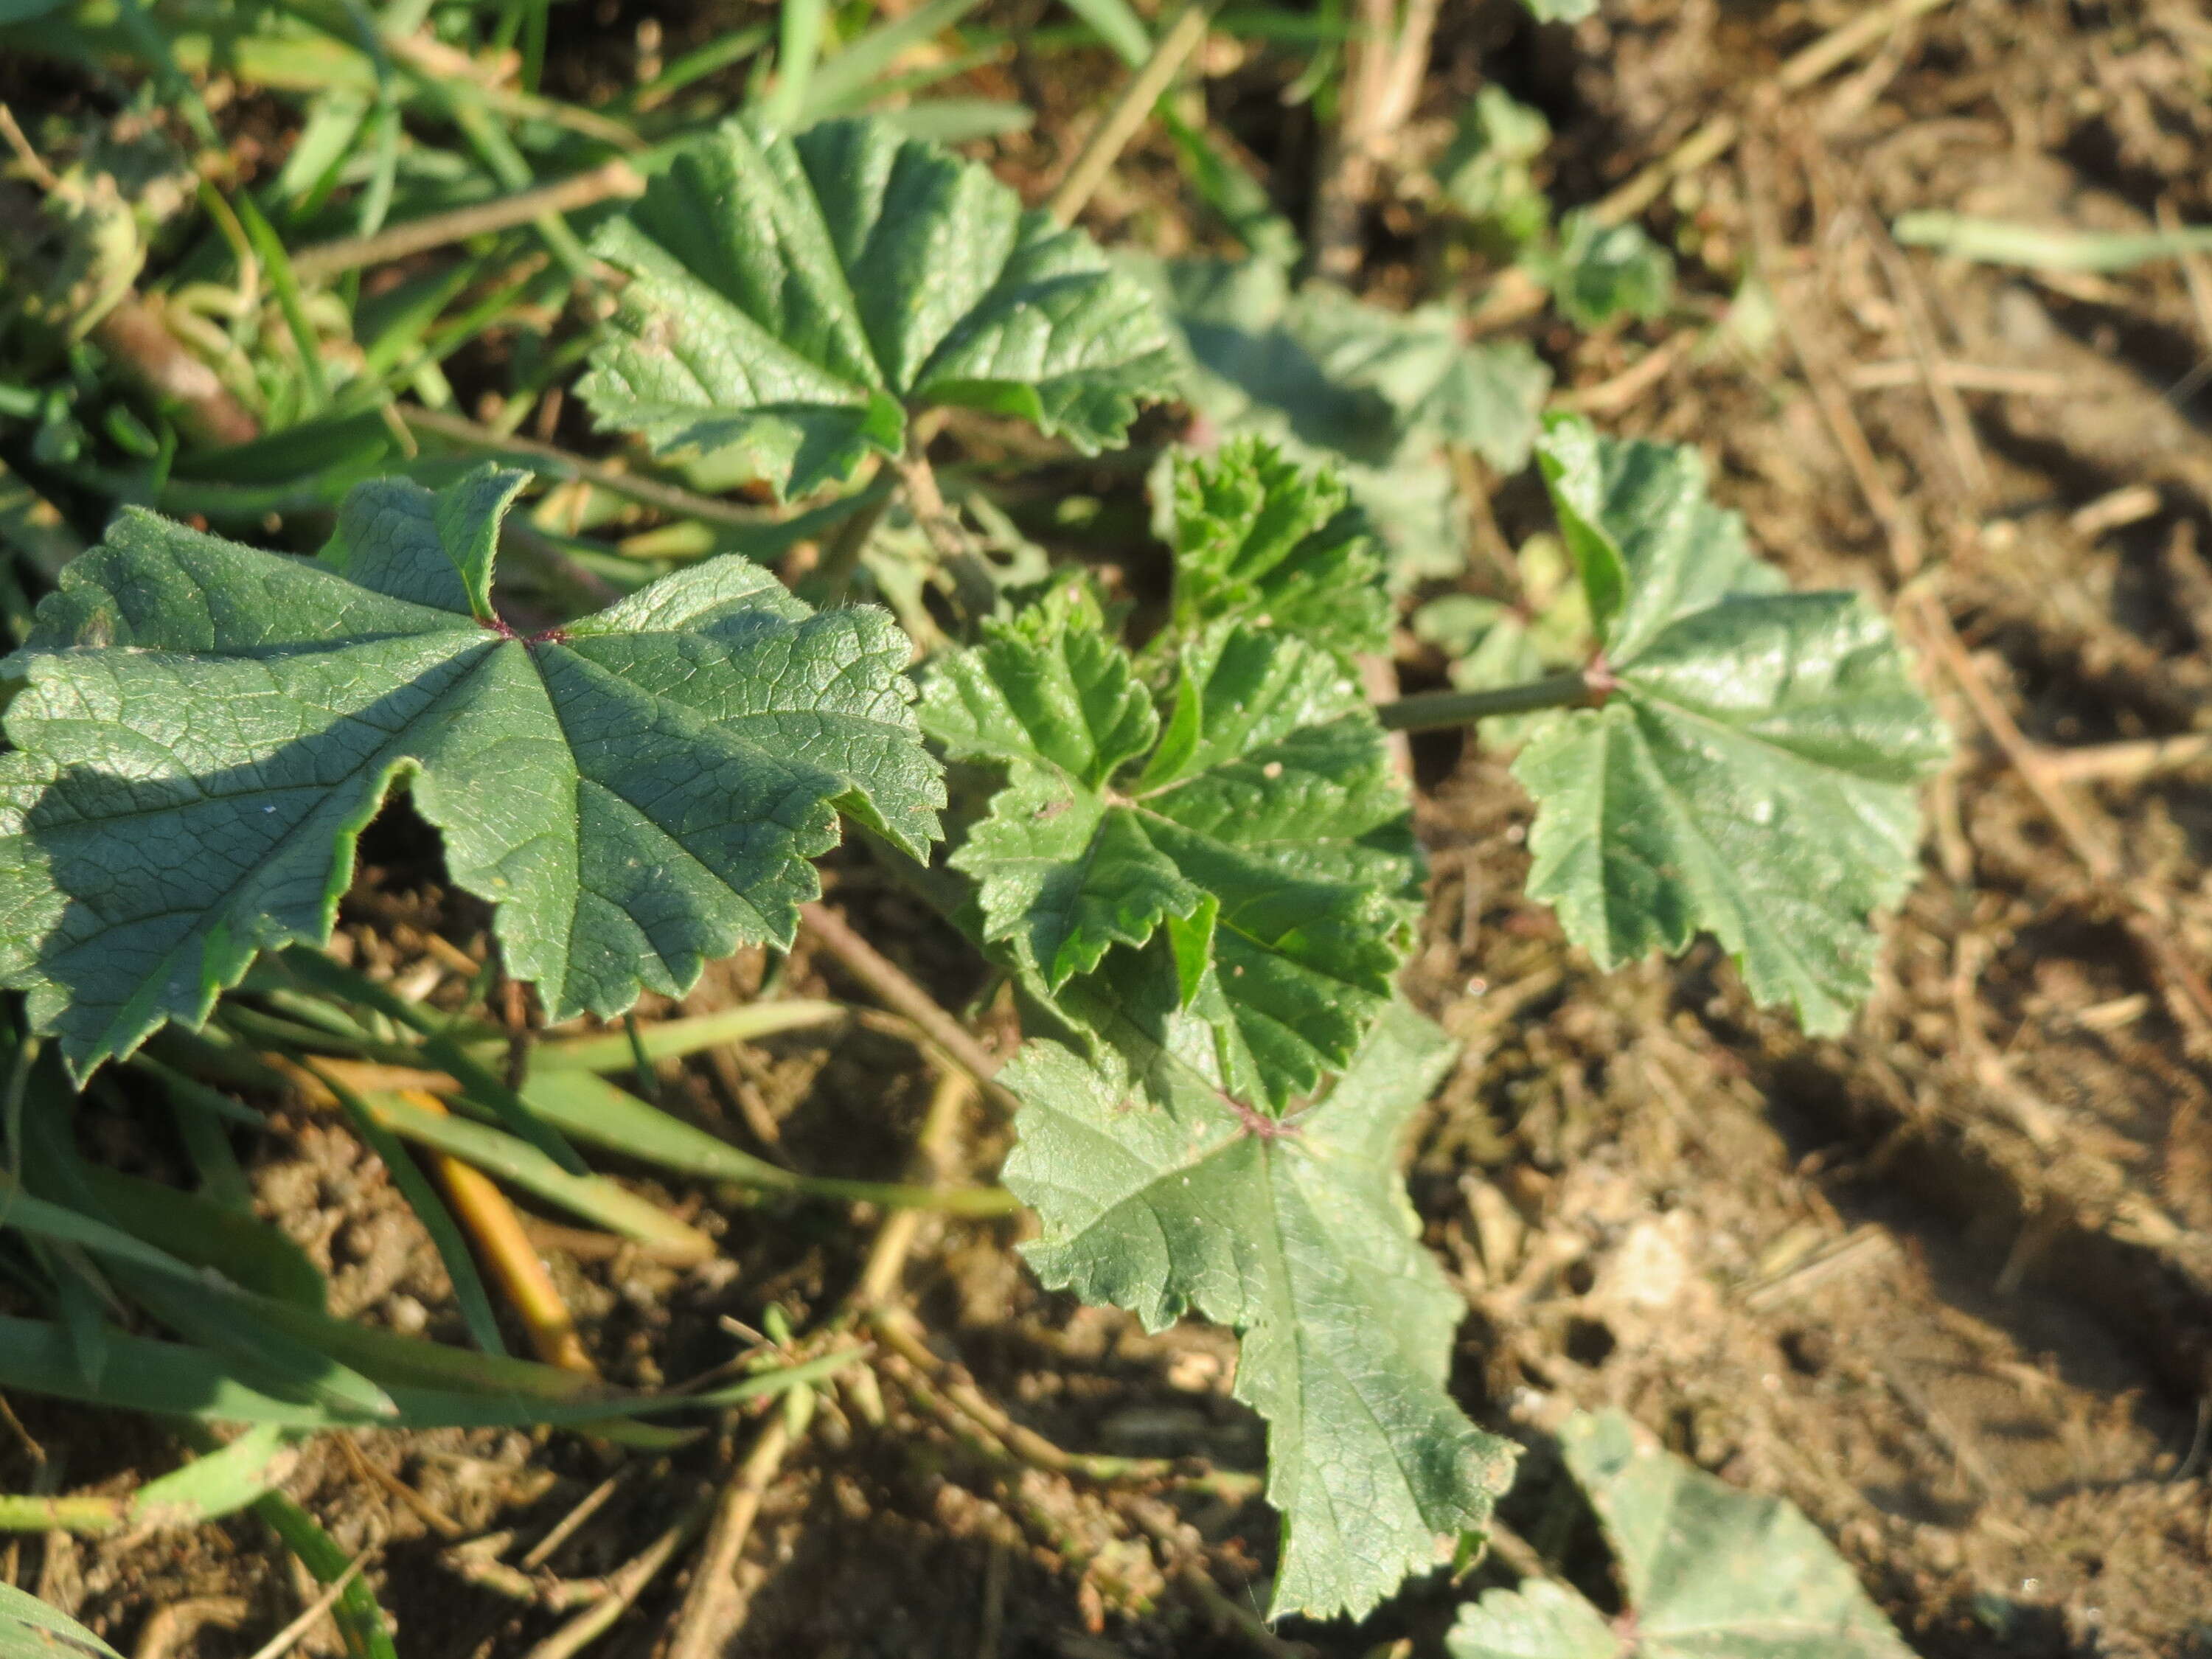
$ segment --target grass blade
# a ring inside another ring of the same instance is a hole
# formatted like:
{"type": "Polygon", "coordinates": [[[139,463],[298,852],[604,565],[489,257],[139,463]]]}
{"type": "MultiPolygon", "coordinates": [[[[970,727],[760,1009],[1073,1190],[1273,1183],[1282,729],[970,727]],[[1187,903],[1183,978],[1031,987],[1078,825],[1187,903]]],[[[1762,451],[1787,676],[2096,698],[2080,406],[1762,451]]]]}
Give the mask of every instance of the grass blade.
{"type": "Polygon", "coordinates": [[[303,295],[285,246],[249,191],[240,191],[234,203],[238,216],[275,289],[282,312],[300,356],[301,370],[317,410],[328,404],[331,394],[327,375],[321,358],[319,343],[306,312],[303,295]]]}
{"type": "MultiPolygon", "coordinates": [[[[846,1012],[842,1005],[822,1000],[792,999],[747,1005],[710,1013],[638,1025],[637,1043],[649,1060],[679,1059],[708,1048],[843,1018],[846,1012]]],[[[629,1036],[620,1032],[542,1041],[532,1048],[532,1067],[568,1067],[604,1073],[630,1070],[635,1061],[629,1036]]]]}
{"type": "Polygon", "coordinates": [[[507,1352],[493,1306],[466,1241],[435,1188],[374,1109],[359,1097],[321,1071],[314,1073],[340,1101],[355,1128],[377,1155],[431,1238],[453,1288],[456,1303],[472,1342],[488,1356],[504,1356],[507,1352]]]}
{"type": "Polygon", "coordinates": [[[530,1146],[491,1127],[427,1109],[393,1092],[365,1098],[362,1104],[403,1137],[475,1166],[605,1230],[651,1246],[668,1260],[697,1262],[715,1255],[714,1241],[662,1209],[600,1176],[573,1176],[530,1146]]]}
{"type": "Polygon", "coordinates": [[[806,88],[804,113],[810,123],[843,112],[861,98],[870,82],[890,67],[902,53],[950,28],[974,9],[979,0],[933,0],[904,16],[878,27],[817,68],[806,88]]]}
{"type": "MultiPolygon", "coordinates": [[[[597,1392],[576,1398],[586,1380],[555,1371],[573,1391],[570,1398],[552,1398],[519,1393],[477,1393],[396,1384],[389,1391],[398,1409],[393,1418],[370,1419],[269,1395],[240,1380],[223,1360],[202,1347],[118,1334],[112,1337],[116,1359],[98,1387],[87,1383],[73,1361],[66,1333],[57,1323],[0,1316],[0,1389],[193,1420],[270,1425],[295,1429],[574,1426],[600,1424],[612,1413],[650,1415],[683,1409],[720,1408],[811,1382],[858,1361],[856,1351],[841,1352],[799,1366],[755,1375],[738,1383],[696,1395],[638,1395],[597,1392]]],[[[447,1351],[465,1362],[475,1358],[455,1349],[447,1351]]]]}
{"type": "Polygon", "coordinates": [[[820,51],[828,18],[826,0],[785,0],[779,12],[779,40],[775,86],[762,106],[761,117],[770,130],[779,133],[790,131],[798,125],[806,104],[809,86],[820,51]]]}
{"type": "Polygon", "coordinates": [[[289,1475],[295,1462],[299,1432],[270,1425],[254,1426],[234,1440],[141,1487],[130,1501],[127,1517],[133,1527],[167,1528],[196,1525],[253,1504],[289,1475]]]}
{"type": "Polygon", "coordinates": [[[114,1649],[80,1625],[28,1594],[0,1581],[0,1659],[58,1659],[58,1656],[83,1655],[100,1659],[122,1659],[114,1649]]]}

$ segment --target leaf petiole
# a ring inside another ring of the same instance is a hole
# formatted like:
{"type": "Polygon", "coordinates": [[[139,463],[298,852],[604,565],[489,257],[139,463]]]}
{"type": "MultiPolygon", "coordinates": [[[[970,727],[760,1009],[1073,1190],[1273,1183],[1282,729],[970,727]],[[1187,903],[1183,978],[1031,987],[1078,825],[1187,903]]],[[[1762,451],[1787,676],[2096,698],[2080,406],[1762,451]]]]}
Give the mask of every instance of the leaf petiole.
{"type": "Polygon", "coordinates": [[[1587,668],[1568,672],[1521,684],[1487,689],[1419,693],[1376,706],[1375,712],[1379,723],[1387,730],[1412,732],[1446,729],[1492,717],[1548,709],[1601,706],[1610,685],[1610,678],[1598,664],[1587,668]]]}

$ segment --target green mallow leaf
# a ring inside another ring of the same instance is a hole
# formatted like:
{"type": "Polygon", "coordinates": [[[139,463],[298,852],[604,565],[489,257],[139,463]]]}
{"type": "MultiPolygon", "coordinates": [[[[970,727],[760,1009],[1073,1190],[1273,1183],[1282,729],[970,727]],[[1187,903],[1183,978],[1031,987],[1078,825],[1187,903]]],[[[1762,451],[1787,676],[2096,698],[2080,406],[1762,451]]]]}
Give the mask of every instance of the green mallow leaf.
{"type": "Polygon", "coordinates": [[[946,659],[932,675],[922,700],[922,726],[955,759],[1001,765],[1009,781],[951,861],[977,883],[982,938],[1001,947],[1039,996],[1063,1001],[1073,981],[1110,969],[1116,1000],[1160,957],[1109,963],[1114,946],[1140,947],[1164,933],[1177,1010],[1204,1001],[1231,1074],[1272,1107],[1311,1088],[1348,1058],[1384,1003],[1408,945],[1419,859],[1407,823],[1406,793],[1356,681],[1335,657],[1296,639],[1234,623],[1216,624],[1177,653],[1165,719],[1086,588],[1066,586],[1009,623],[987,623],[981,644],[946,659]]]}
{"type": "Polygon", "coordinates": [[[1347,655],[1388,649],[1391,617],[1381,558],[1345,488],[1333,473],[1303,469],[1276,446],[1254,437],[1230,441],[1213,459],[1177,457],[1171,483],[1176,573],[1171,639],[1188,637],[1216,621],[1232,620],[1271,628],[1347,655]]]}
{"type": "Polygon", "coordinates": [[[490,609],[489,584],[499,523],[525,476],[483,467],[442,493],[382,480],[351,492],[330,550],[315,562],[252,550],[134,511],[67,570],[4,673],[28,680],[8,712],[14,752],[0,758],[0,984],[21,989],[80,1074],[134,1048],[167,1020],[197,1025],[260,950],[328,938],[359,834],[397,783],[442,836],[452,878],[497,907],[496,930],[509,971],[537,983],[551,1018],[626,1010],[642,988],[679,995],[708,959],[760,939],[788,940],[842,810],[920,856],[933,837],[944,787],[912,719],[904,640],[884,614],[862,609],[812,614],[755,564],[728,556],[679,570],[584,620],[524,639],[490,609]]]}
{"type": "Polygon", "coordinates": [[[1528,464],[1543,406],[1553,374],[1524,341],[1478,342],[1465,337],[1462,316],[1450,306],[1432,305],[1400,314],[1325,285],[1316,285],[1301,295],[1297,331],[1326,374],[1346,386],[1371,388],[1384,398],[1401,428],[1474,451],[1502,473],[1514,473],[1528,464]]]}
{"type": "Polygon", "coordinates": [[[1174,364],[1167,327],[1145,289],[1110,267],[1090,238],[1030,210],[987,170],[875,118],[831,121],[779,138],[739,117],[684,149],[626,214],[602,228],[592,250],[630,279],[580,391],[603,427],[642,433],[663,455],[734,459],[784,496],[848,477],[866,452],[898,453],[910,412],[929,405],[962,405],[1020,417],[1089,453],[1121,443],[1139,399],[1173,395],[1174,364]]]}
{"type": "Polygon", "coordinates": [[[1705,499],[1702,463],[1690,448],[1602,440],[1580,418],[1555,421],[1540,455],[1563,529],[1582,574],[1613,690],[1602,708],[1552,716],[1521,752],[1514,771],[1538,802],[1528,891],[1554,904],[1570,936],[1607,968],[1710,931],[1735,957],[1759,1001],[1793,1003],[1808,1030],[1836,1032],[1869,990],[1875,941],[1868,917],[1899,898],[1916,875],[1919,821],[1915,786],[1948,754],[1948,736],[1916,685],[1890,624],[1855,592],[1782,592],[1780,574],[1749,553],[1740,520],[1705,499]]]}
{"type": "Polygon", "coordinates": [[[1263,436],[1293,460],[1327,469],[1343,479],[1389,551],[1394,580],[1404,584],[1425,576],[1452,574],[1464,562],[1465,514],[1436,433],[1408,430],[1383,392],[1371,385],[1351,385],[1331,375],[1320,360],[1328,338],[1309,338],[1314,307],[1291,287],[1286,269],[1267,260],[1164,259],[1124,255],[1123,264],[1157,293],[1176,332],[1181,393],[1200,418],[1201,426],[1224,436],[1263,436]]]}
{"type": "Polygon", "coordinates": [[[1435,169],[1443,198],[1455,210],[1513,251],[1535,244],[1551,228],[1550,203],[1532,176],[1531,167],[1551,143],[1550,124],[1540,111],[1519,102],[1495,82],[1485,85],[1462,111],[1452,143],[1435,169]]]}
{"type": "Polygon", "coordinates": [[[1559,1583],[1529,1580],[1516,1590],[1494,1590],[1462,1609],[1447,1645],[1453,1659],[1709,1659],[1716,1656],[1757,1656],[1759,1659],[1910,1659],[1908,1649],[1821,1533],[1798,1510],[1781,1499],[1743,1493],[1647,1443],[1621,1413],[1574,1415],[1561,1431],[1561,1448],[1569,1470],[1588,1498],[1615,1553],[1628,1609],[1619,1621],[1609,1620],[1576,1591],[1559,1583]]]}
{"type": "Polygon", "coordinates": [[[1031,1041],[1002,1075],[1023,1102],[1005,1182],[1039,1213],[1043,1235],[1024,1254],[1045,1285],[1132,1310],[1152,1330],[1192,1311],[1237,1328],[1243,1340],[1234,1392],[1269,1422],[1267,1497],[1282,1516],[1283,1538],[1270,1614],[1364,1615],[1407,1577],[1437,1565],[1439,1542],[1481,1525],[1510,1473],[1511,1448],[1468,1423],[1444,1389],[1453,1338],[1465,1307],[1423,1246],[1396,1168],[1403,1129],[1453,1061],[1454,1044],[1404,1004],[1392,1004],[1328,1095],[1287,1121],[1271,1119],[1224,1092],[1202,1071],[1170,1061],[1134,1075],[1113,1049],[1091,1062],[1053,1042],[1031,1041]]]}
{"type": "Polygon", "coordinates": [[[1559,313],[1579,329],[1595,330],[1624,314],[1647,321],[1662,313],[1672,300],[1675,270],[1672,255],[1635,224],[1604,224],[1587,211],[1575,211],[1562,220],[1557,245],[1529,256],[1531,271],[1550,289],[1559,313]]]}

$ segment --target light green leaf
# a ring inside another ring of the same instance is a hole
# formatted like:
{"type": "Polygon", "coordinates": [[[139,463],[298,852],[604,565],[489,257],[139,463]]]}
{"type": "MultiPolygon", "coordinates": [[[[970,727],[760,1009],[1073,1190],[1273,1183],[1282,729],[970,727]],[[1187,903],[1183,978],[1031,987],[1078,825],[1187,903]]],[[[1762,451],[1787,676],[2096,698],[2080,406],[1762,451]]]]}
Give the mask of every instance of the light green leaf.
{"type": "Polygon", "coordinates": [[[0,1659],[122,1659],[112,1648],[80,1624],[27,1593],[0,1582],[0,1659]]]}
{"type": "Polygon", "coordinates": [[[1207,428],[1224,437],[1252,434],[1267,439],[1291,459],[1341,477],[1389,552],[1393,582],[1402,585],[1423,577],[1454,574],[1464,560],[1465,526],[1450,468],[1433,431],[1410,431],[1381,391],[1335,380],[1325,370],[1308,331],[1312,307],[1291,289],[1286,268],[1272,261],[1164,260],[1124,255],[1123,264],[1158,294],[1176,332],[1182,394],[1207,428]]]}
{"type": "Polygon", "coordinates": [[[1594,330],[1624,314],[1648,321],[1662,314],[1672,300],[1674,270],[1673,257],[1635,224],[1605,225],[1587,211],[1577,210],[1563,218],[1558,246],[1530,258],[1533,272],[1550,290],[1559,313],[1579,329],[1594,330]]]}
{"type": "Polygon", "coordinates": [[[1492,1589],[1475,1602],[1462,1606],[1447,1642],[1451,1659],[1624,1659],[1624,1642],[1604,1615],[1573,1589],[1552,1581],[1531,1578],[1515,1589],[1492,1589]]]}
{"type": "Polygon", "coordinates": [[[1463,336],[1461,316],[1451,306],[1430,305],[1405,314],[1390,312],[1318,284],[1304,292],[1295,331],[1309,347],[1324,373],[1346,386],[1372,388],[1389,404],[1401,428],[1474,450],[1502,473],[1519,471],[1529,458],[1553,374],[1524,341],[1471,342],[1463,336]]]}
{"type": "Polygon", "coordinates": [[[1379,558],[1344,487],[1333,474],[1303,468],[1264,439],[1232,439],[1214,458],[1177,457],[1172,483],[1175,551],[1174,636],[1188,636],[1224,619],[1269,627],[1348,656],[1388,648],[1391,616],[1379,558]]]}
{"type": "Polygon", "coordinates": [[[1121,443],[1139,399],[1171,394],[1173,367],[1168,330],[1143,289],[1113,270],[1088,237],[1030,210],[987,171],[875,118],[832,121],[780,138],[739,118],[685,149],[627,214],[602,228],[592,250],[631,278],[580,390],[603,427],[643,433],[663,455],[732,455],[784,496],[848,477],[866,452],[898,453],[910,410],[954,404],[1021,417],[1088,453],[1121,443]]]}
{"type": "Polygon", "coordinates": [[[1269,1421],[1267,1496],[1283,1516],[1283,1544],[1270,1613],[1364,1614],[1409,1575],[1437,1565],[1439,1541],[1481,1524],[1510,1473],[1510,1448],[1468,1423],[1443,1387],[1463,1304],[1423,1247],[1396,1169],[1404,1125],[1451,1065],[1454,1045],[1404,1005],[1392,1005],[1326,1098],[1282,1123],[1256,1113],[1186,1066],[1164,1063],[1136,1078],[1110,1050],[1095,1065],[1051,1042],[1030,1042],[1002,1076],[1024,1102],[1006,1182],[1039,1212],[1044,1233],[1024,1254],[1046,1285],[1130,1310],[1154,1330],[1192,1310],[1236,1328],[1243,1339],[1235,1393],[1269,1421]]]}
{"type": "Polygon", "coordinates": [[[0,983],[26,990],[37,1026],[56,1032],[78,1074],[131,1049],[168,1019],[196,1026],[260,950],[327,939],[358,832],[404,780],[418,811],[441,832],[455,883],[498,906],[495,928],[512,972],[538,983],[551,1018],[622,1012],[644,988],[680,995],[706,961],[752,940],[787,940],[817,881],[807,860],[835,844],[840,808],[919,855],[933,837],[943,785],[912,720],[902,638],[878,611],[810,612],[760,568],[732,556],[689,567],[567,627],[523,639],[489,609],[496,524],[523,478],[485,467],[439,495],[394,480],[361,486],[348,497],[332,549],[320,562],[256,551],[139,513],[119,519],[106,543],[72,564],[5,672],[29,681],[8,713],[15,752],[0,759],[0,983]]]}
{"type": "Polygon", "coordinates": [[[1439,187],[1451,206],[1516,250],[1535,242],[1551,226],[1551,204],[1531,175],[1531,165],[1551,143],[1551,125],[1540,112],[1519,102],[1494,82],[1483,87],[1462,112],[1453,142],[1435,170],[1439,187]]]}
{"type": "Polygon", "coordinates": [[[1462,1612],[1449,1644],[1452,1659],[1605,1659],[1632,1651],[1640,1659],[1717,1659],[1722,1656],[1778,1659],[1911,1659],[1908,1649],[1819,1529],[1786,1501],[1741,1492],[1648,1443],[1621,1413],[1571,1417],[1560,1433],[1568,1468],[1595,1510],[1616,1555],[1629,1608],[1622,1626],[1613,1627],[1575,1591],[1544,1582],[1525,1583],[1518,1592],[1492,1592],[1462,1612]]]}
{"type": "Polygon", "coordinates": [[[1523,0],[1523,3],[1535,18],[1541,21],[1576,21],[1595,14],[1599,0],[1523,0]]]}
{"type": "Polygon", "coordinates": [[[1578,419],[1556,422],[1541,454],[1547,479],[1588,593],[1614,687],[1604,707],[1551,717],[1521,753],[1514,772],[1538,801],[1528,892],[1554,904],[1570,936],[1607,968],[1711,931],[1739,962],[1753,995],[1763,1003],[1792,1002],[1808,1030],[1836,1032],[1869,990],[1875,941],[1868,917],[1900,896],[1917,872],[1917,782],[1947,756],[1949,738],[1917,687],[1890,625],[1856,593],[1776,592],[1780,577],[1750,556],[1739,520],[1705,500],[1701,465],[1690,450],[1601,441],[1578,419]]]}
{"type": "Polygon", "coordinates": [[[983,939],[1003,946],[1040,996],[1059,1000],[1072,981],[1101,969],[1114,945],[1139,946],[1166,930],[1178,1010],[1210,988],[1206,1006],[1238,1085],[1273,1106],[1316,1085],[1325,1070],[1344,1062],[1384,1003],[1407,945],[1418,857],[1406,821],[1406,795],[1358,686],[1335,659],[1296,639],[1218,624],[1178,653],[1171,713],[1161,722],[1127,653],[1108,638],[1097,604],[1082,588],[1063,588],[1013,624],[986,623],[984,643],[941,663],[923,695],[922,725],[955,758],[1003,764],[1009,781],[951,861],[976,882],[983,939]]]}

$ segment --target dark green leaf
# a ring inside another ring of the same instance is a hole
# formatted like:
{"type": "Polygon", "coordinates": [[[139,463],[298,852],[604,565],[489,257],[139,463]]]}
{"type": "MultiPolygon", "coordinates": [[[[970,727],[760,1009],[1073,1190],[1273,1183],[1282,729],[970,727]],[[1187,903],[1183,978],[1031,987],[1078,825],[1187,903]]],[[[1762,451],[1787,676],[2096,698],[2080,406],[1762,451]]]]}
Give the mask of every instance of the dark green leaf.
{"type": "Polygon", "coordinates": [[[1663,313],[1672,298],[1674,264],[1671,255],[1634,224],[1605,225],[1587,211],[1576,211],[1562,220],[1559,246],[1530,259],[1536,276],[1549,288],[1560,314],[1580,329],[1594,330],[1624,314],[1648,321],[1663,313]]]}
{"type": "Polygon", "coordinates": [[[987,624],[983,644],[945,660],[924,693],[923,726],[955,758],[1003,764],[1009,781],[951,861],[978,883],[982,931],[1048,999],[1101,967],[1114,945],[1139,946],[1164,929],[1170,941],[1176,1006],[1188,1008],[1208,985],[1222,1042],[1239,1052],[1238,1084],[1273,1106],[1316,1085],[1327,1068],[1344,1063],[1386,1000],[1407,943],[1418,860],[1406,822],[1406,794],[1358,685],[1337,660],[1303,642],[1230,624],[1218,625],[1180,651],[1171,710],[1164,722],[1085,589],[1064,588],[1012,624],[987,624]]]}
{"type": "Polygon", "coordinates": [[[643,433],[663,454],[728,453],[787,496],[847,477],[866,453],[902,448],[908,411],[932,404],[958,404],[1021,417],[1090,453],[1121,443],[1139,399],[1171,394],[1173,363],[1167,329],[1143,289],[1111,269],[1088,237],[1030,210],[988,172],[876,119],[833,121],[775,139],[740,118],[687,148],[626,216],[602,228],[593,250],[630,277],[609,334],[579,388],[603,426],[643,433]]]}
{"type": "Polygon", "coordinates": [[[1308,338],[1314,307],[1292,291],[1285,268],[1271,261],[1161,260],[1130,257],[1124,263],[1158,293],[1177,332],[1182,395],[1213,432],[1263,436],[1289,458],[1340,476],[1389,549],[1394,580],[1454,573],[1464,560],[1465,522],[1449,465],[1432,430],[1412,431],[1376,386],[1341,382],[1324,368],[1320,354],[1328,340],[1308,338]]]}
{"type": "Polygon", "coordinates": [[[8,671],[29,680],[8,714],[15,752],[0,759],[0,982],[21,988],[79,1074],[135,1047],[167,1019],[196,1026],[258,951],[327,938],[359,831],[403,779],[418,811],[441,831],[453,879],[498,907],[496,927],[509,969],[538,983],[551,1018],[622,1012],[644,988],[681,995],[705,961],[752,940],[787,940],[817,882],[807,860],[834,845],[840,807],[919,854],[933,837],[943,788],[908,708],[905,641],[879,611],[810,612],[759,568],[732,556],[690,566],[568,627],[521,639],[489,610],[489,583],[499,519],[522,477],[484,467],[440,495],[395,481],[363,485],[348,498],[333,547],[320,563],[259,552],[137,513],[119,520],[105,544],[73,563],[8,671]]]}
{"type": "Polygon", "coordinates": [[[1552,373],[1524,341],[1473,342],[1465,337],[1461,317],[1451,306],[1431,305],[1404,314],[1388,311],[1318,284],[1302,294],[1294,329],[1327,375],[1345,386],[1372,388],[1389,404],[1401,428],[1475,451],[1500,472],[1516,472],[1526,465],[1539,430],[1539,417],[1552,382],[1552,373]]]}

